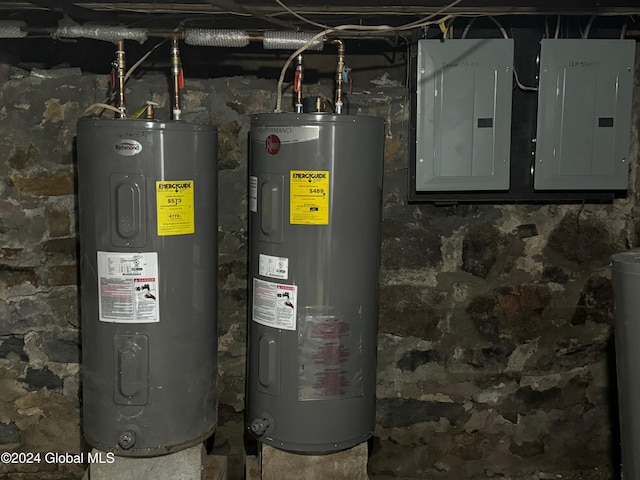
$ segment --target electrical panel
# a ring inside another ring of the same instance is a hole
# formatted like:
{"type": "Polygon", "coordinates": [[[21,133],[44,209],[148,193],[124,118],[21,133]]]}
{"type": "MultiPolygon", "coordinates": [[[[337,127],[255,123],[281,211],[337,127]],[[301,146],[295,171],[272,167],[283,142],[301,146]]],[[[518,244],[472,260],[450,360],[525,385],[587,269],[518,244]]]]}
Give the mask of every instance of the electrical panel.
{"type": "Polygon", "coordinates": [[[534,189],[539,190],[623,190],[627,188],[630,137],[631,108],[635,52],[635,40],[569,39],[545,39],[541,41],[536,148],[534,171],[534,189]]]}
{"type": "Polygon", "coordinates": [[[416,146],[416,191],[472,191],[509,190],[511,111],[514,43],[512,39],[450,39],[443,42],[438,40],[419,40],[418,45],[417,65],[416,146]]]}

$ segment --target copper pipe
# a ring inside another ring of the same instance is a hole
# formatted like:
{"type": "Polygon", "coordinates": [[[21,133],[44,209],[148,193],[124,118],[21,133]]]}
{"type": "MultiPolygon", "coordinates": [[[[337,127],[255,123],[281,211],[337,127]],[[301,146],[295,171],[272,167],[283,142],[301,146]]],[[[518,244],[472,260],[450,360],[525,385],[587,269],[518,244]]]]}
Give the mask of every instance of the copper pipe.
{"type": "Polygon", "coordinates": [[[340,39],[336,39],[331,42],[338,45],[338,57],[336,73],[336,88],[335,111],[336,114],[341,114],[343,106],[343,74],[344,70],[345,50],[344,42],[340,39]]]}
{"type": "Polygon", "coordinates": [[[295,72],[294,84],[293,89],[296,94],[295,113],[303,113],[302,92],[303,70],[302,55],[300,54],[297,58],[297,64],[295,72]]]}
{"type": "Polygon", "coordinates": [[[181,81],[181,68],[178,44],[178,38],[174,36],[171,39],[172,44],[171,49],[171,71],[173,87],[173,106],[172,111],[174,120],[181,120],[181,101],[180,97],[181,81]]]}
{"type": "Polygon", "coordinates": [[[125,86],[126,63],[125,59],[124,40],[118,40],[118,49],[116,53],[116,64],[117,86],[118,92],[117,107],[120,112],[117,118],[126,118],[125,86]]]}

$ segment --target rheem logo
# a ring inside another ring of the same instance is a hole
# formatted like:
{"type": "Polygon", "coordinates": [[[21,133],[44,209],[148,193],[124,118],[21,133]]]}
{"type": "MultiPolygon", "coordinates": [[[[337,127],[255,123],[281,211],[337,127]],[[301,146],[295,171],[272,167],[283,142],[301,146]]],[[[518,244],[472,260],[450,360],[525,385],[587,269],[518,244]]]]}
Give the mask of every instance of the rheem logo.
{"type": "Polygon", "coordinates": [[[278,153],[281,147],[281,142],[279,137],[274,134],[270,134],[272,135],[268,135],[265,141],[265,149],[269,155],[274,155],[278,153]]]}

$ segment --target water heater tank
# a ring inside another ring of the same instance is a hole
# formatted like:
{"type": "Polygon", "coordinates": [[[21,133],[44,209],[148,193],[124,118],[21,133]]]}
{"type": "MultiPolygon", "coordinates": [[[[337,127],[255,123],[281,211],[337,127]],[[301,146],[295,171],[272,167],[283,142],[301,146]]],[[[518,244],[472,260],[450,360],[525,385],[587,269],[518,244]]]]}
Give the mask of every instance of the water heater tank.
{"type": "Polygon", "coordinates": [[[78,124],[77,144],[79,212],[80,222],[83,413],[83,428],[86,439],[93,447],[125,456],[154,456],[173,452],[199,443],[215,430],[217,415],[217,321],[217,131],[211,126],[143,120],[81,119],[78,124]]]}
{"type": "Polygon", "coordinates": [[[260,441],[281,449],[296,452],[321,453],[341,450],[357,445],[371,436],[375,422],[376,349],[378,306],[378,289],[384,138],[384,122],[381,118],[345,115],[280,113],[256,115],[252,118],[249,197],[250,217],[250,285],[247,426],[260,441]]]}

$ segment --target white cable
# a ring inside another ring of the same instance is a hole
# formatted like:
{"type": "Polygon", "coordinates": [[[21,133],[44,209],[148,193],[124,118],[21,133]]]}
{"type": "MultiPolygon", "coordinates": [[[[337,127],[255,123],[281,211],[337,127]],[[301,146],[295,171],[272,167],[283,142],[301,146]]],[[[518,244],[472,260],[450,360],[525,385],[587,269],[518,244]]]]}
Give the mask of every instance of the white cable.
{"type": "Polygon", "coordinates": [[[517,72],[515,68],[513,70],[514,74],[514,78],[517,86],[521,89],[525,91],[538,91],[538,87],[531,87],[523,85],[520,81],[517,72]]]}
{"type": "MultiPolygon", "coordinates": [[[[290,55],[288,59],[285,63],[282,69],[277,86],[277,92],[275,112],[280,114],[282,105],[282,88],[286,72],[291,63],[299,54],[303,53],[306,49],[320,38],[336,31],[369,31],[373,33],[383,31],[395,31],[399,29],[406,29],[417,28],[413,23],[398,27],[394,27],[386,25],[373,26],[353,25],[342,25],[327,29],[315,35],[301,47],[290,55]]],[[[431,15],[422,19],[423,23],[419,26],[426,26],[440,23],[454,17],[448,15],[440,19],[431,21],[424,20],[431,17],[431,15]]],[[[450,5],[458,4],[462,0],[457,0],[450,5]]]]}
{"type": "Polygon", "coordinates": [[[95,103],[91,105],[82,113],[81,117],[86,115],[96,108],[99,108],[111,110],[119,114],[120,114],[124,113],[119,109],[111,105],[104,103],[95,103]]]}
{"type": "Polygon", "coordinates": [[[504,39],[508,39],[509,38],[507,33],[503,26],[492,16],[488,16],[489,19],[498,27],[504,38],[504,39]]]}
{"type": "Polygon", "coordinates": [[[559,14],[557,17],[556,29],[555,30],[554,39],[558,39],[559,37],[561,20],[561,16],[559,14]]]}
{"type": "Polygon", "coordinates": [[[468,32],[475,21],[478,17],[474,17],[470,19],[465,28],[462,34],[461,39],[465,39],[468,33],[468,32]]]}
{"type": "Polygon", "coordinates": [[[309,40],[301,47],[292,54],[285,63],[281,71],[277,86],[277,95],[275,112],[280,114],[282,103],[282,88],[284,81],[284,77],[287,70],[293,59],[302,53],[311,45],[317,40],[324,37],[324,36],[332,31],[332,29],[328,29],[321,32],[315,35],[309,40]]]}
{"type": "Polygon", "coordinates": [[[592,15],[589,20],[582,35],[583,40],[584,39],[587,39],[591,28],[594,21],[596,17],[596,15],[592,15]]]}
{"type": "Polygon", "coordinates": [[[330,29],[362,31],[369,31],[373,32],[388,31],[407,30],[445,21],[454,17],[448,15],[436,22],[432,22],[431,19],[446,12],[449,9],[461,2],[463,0],[456,0],[442,8],[436,12],[420,19],[400,26],[380,25],[375,26],[357,25],[341,25],[333,27],[328,25],[320,24],[307,19],[299,14],[295,13],[288,7],[279,0],[275,1],[289,12],[293,14],[298,18],[317,27],[323,28],[326,30],[330,29]]]}
{"type": "Polygon", "coordinates": [[[545,23],[544,21],[545,29],[545,34],[544,38],[549,38],[549,30],[548,19],[546,15],[545,17],[545,23]]]}
{"type": "Polygon", "coordinates": [[[280,0],[276,0],[276,3],[286,10],[290,14],[306,23],[319,28],[324,29],[330,29],[331,27],[327,25],[318,23],[308,19],[305,17],[297,13],[290,8],[286,5],[280,0]]]}
{"type": "Polygon", "coordinates": [[[145,54],[135,63],[128,70],[125,75],[124,79],[125,83],[135,70],[159,47],[168,41],[166,39],[156,45],[145,54]]]}
{"type": "MultiPolygon", "coordinates": [[[[496,25],[505,39],[509,39],[507,32],[499,21],[492,16],[485,16],[488,18],[496,25]]],[[[477,16],[470,19],[464,30],[462,34],[461,39],[465,39],[473,23],[481,16],[477,16]]]]}
{"type": "Polygon", "coordinates": [[[625,39],[628,26],[626,19],[625,22],[622,28],[621,33],[620,39],[622,40],[625,39]]]}
{"type": "MultiPolygon", "coordinates": [[[[282,88],[286,72],[291,63],[297,56],[301,54],[311,45],[319,39],[327,35],[336,31],[362,31],[374,33],[384,31],[396,31],[423,27],[429,25],[441,23],[449,19],[454,18],[450,15],[446,15],[441,19],[433,21],[432,18],[443,13],[463,0],[454,0],[453,2],[436,12],[417,21],[396,27],[385,25],[370,26],[360,25],[342,25],[325,29],[321,32],[315,35],[301,47],[292,53],[284,65],[281,71],[277,86],[277,92],[275,113],[281,112],[282,102],[282,88]]],[[[280,5],[286,8],[282,2],[278,1],[280,5]]]]}

